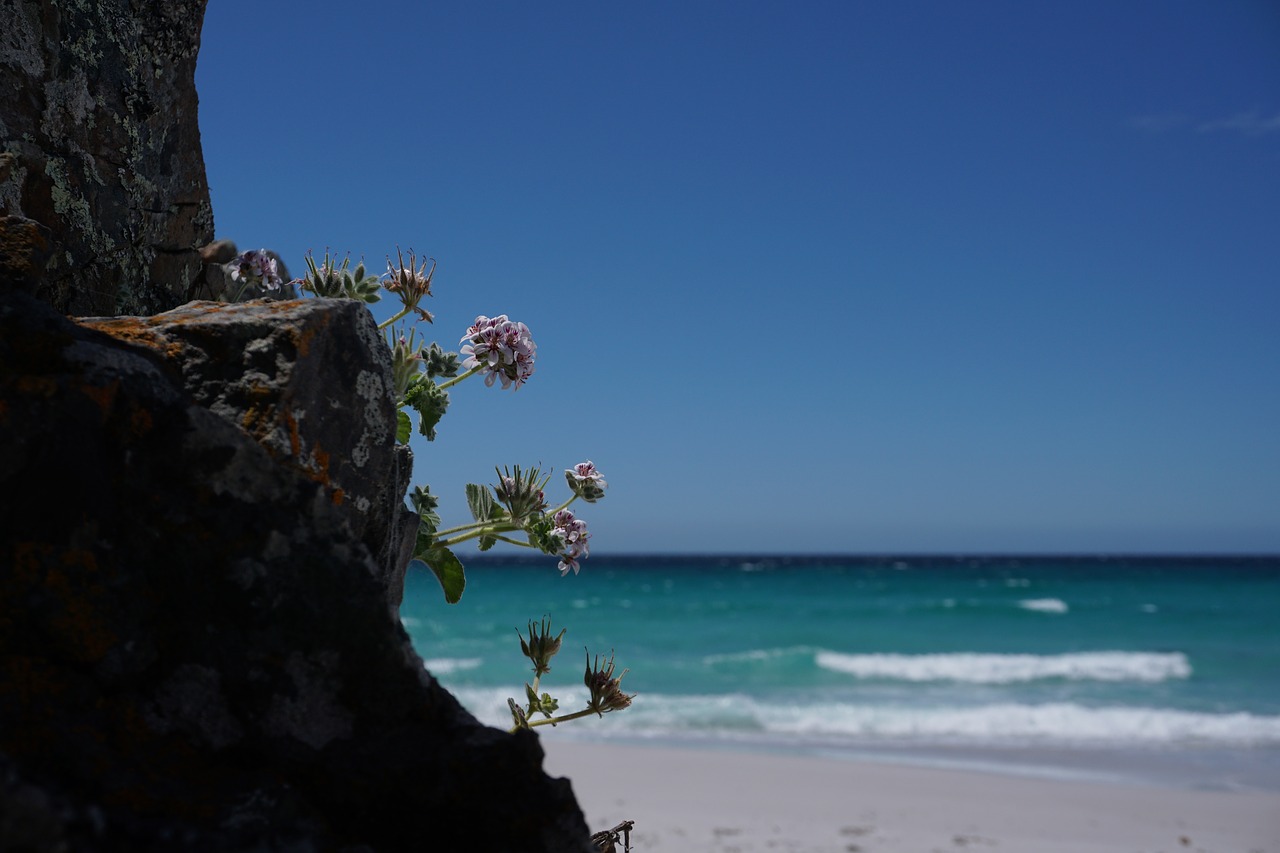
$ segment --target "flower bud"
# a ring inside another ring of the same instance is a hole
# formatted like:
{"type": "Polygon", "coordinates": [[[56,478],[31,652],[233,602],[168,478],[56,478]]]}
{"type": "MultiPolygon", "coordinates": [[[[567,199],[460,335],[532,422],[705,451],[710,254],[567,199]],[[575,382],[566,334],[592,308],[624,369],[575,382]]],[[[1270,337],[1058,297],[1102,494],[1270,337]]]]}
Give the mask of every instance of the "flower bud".
{"type": "Polygon", "coordinates": [[[538,467],[533,467],[524,473],[518,465],[511,469],[495,470],[498,475],[499,482],[492,486],[495,496],[507,509],[513,521],[523,522],[541,515],[547,508],[544,491],[549,475],[542,475],[538,467]]]}
{"type": "Polygon", "coordinates": [[[406,310],[416,312],[420,319],[429,322],[433,322],[433,314],[418,306],[423,297],[431,295],[432,278],[435,268],[435,261],[431,258],[431,269],[427,269],[427,260],[425,257],[419,267],[415,254],[411,251],[408,265],[405,264],[401,251],[397,247],[397,263],[393,264],[388,256],[387,261],[387,280],[381,285],[387,290],[396,294],[400,299],[406,310]]]}
{"type": "Polygon", "coordinates": [[[520,637],[522,653],[532,661],[534,665],[535,676],[540,676],[550,671],[549,660],[560,650],[562,639],[568,629],[562,629],[560,633],[552,638],[550,634],[550,622],[548,617],[544,617],[540,626],[532,621],[528,623],[529,633],[528,641],[517,631],[520,637]]]}
{"type": "Polygon", "coordinates": [[[613,678],[614,662],[612,652],[602,667],[600,655],[596,657],[594,667],[588,651],[584,683],[591,694],[586,708],[601,716],[606,712],[625,709],[629,707],[634,696],[623,693],[620,688],[620,682],[629,670],[624,670],[617,678],[613,678]]]}

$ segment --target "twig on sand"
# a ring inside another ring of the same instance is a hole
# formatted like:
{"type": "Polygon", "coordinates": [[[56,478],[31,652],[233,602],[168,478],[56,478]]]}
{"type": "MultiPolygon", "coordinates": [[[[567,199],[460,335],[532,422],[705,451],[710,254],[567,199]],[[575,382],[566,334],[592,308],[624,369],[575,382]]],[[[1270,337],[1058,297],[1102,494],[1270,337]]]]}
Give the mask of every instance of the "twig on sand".
{"type": "Polygon", "coordinates": [[[592,842],[601,853],[629,853],[630,849],[629,834],[634,825],[634,821],[626,820],[611,829],[595,833],[591,837],[592,842]],[[620,837],[624,846],[620,852],[616,846],[620,837]]]}

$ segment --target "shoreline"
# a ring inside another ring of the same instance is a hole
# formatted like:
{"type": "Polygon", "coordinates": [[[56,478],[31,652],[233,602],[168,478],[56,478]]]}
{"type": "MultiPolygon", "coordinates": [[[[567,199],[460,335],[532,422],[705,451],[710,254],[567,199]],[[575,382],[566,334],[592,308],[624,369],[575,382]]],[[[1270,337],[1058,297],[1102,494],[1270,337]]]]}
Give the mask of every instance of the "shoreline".
{"type": "Polygon", "coordinates": [[[1280,792],[1280,748],[1265,746],[1233,746],[1217,744],[1144,745],[1101,743],[1079,744],[1009,744],[867,741],[845,738],[792,740],[781,738],[744,738],[673,735],[602,734],[580,731],[546,734],[566,742],[664,750],[807,758],[983,773],[1010,777],[1142,786],[1180,790],[1280,792]]]}
{"type": "Polygon", "coordinates": [[[610,828],[625,820],[636,821],[631,837],[634,851],[836,851],[858,853],[922,850],[998,849],[1038,853],[1099,853],[1103,851],[1239,851],[1243,853],[1280,853],[1280,791],[1256,789],[1214,790],[1160,784],[1138,778],[1056,777],[1008,771],[1008,767],[939,766],[935,763],[907,763],[888,754],[802,755],[694,746],[653,745],[543,737],[546,773],[568,778],[593,831],[610,828]]]}

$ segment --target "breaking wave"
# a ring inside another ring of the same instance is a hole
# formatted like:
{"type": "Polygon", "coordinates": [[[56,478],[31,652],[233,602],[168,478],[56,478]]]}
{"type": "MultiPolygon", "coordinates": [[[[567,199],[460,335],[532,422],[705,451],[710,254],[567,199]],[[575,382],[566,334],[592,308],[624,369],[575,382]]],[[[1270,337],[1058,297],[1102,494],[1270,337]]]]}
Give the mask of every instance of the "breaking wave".
{"type": "Polygon", "coordinates": [[[1039,612],[1059,614],[1067,613],[1069,610],[1068,604],[1060,599],[1052,598],[1043,598],[1039,599],[1026,599],[1018,602],[1018,606],[1023,609],[1039,612]]]}
{"type": "Polygon", "coordinates": [[[819,667],[861,678],[920,682],[947,681],[980,684],[1007,684],[1049,679],[1108,681],[1156,682],[1189,677],[1192,671],[1186,655],[1179,653],[1163,653],[1108,651],[1051,655],[961,653],[905,655],[901,654],[844,654],[819,650],[814,660],[819,667]]]}

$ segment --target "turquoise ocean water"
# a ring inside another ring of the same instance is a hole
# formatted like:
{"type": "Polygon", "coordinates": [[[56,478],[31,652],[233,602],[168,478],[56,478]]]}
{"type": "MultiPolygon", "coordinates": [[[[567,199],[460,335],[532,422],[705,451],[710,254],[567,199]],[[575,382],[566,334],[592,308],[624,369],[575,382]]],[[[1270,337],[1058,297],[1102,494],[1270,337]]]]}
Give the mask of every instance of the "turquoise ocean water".
{"type": "Polygon", "coordinates": [[[401,617],[430,671],[482,720],[508,728],[507,696],[522,699],[530,665],[520,654],[516,630],[545,615],[569,632],[540,689],[556,694],[564,711],[582,707],[585,646],[593,653],[613,651],[634,705],[622,712],[539,730],[547,737],[597,738],[975,766],[1029,773],[1104,775],[1213,787],[1280,787],[1280,558],[960,558],[592,557],[579,575],[562,578],[548,559],[486,558],[468,562],[468,588],[460,604],[447,607],[432,576],[411,571],[401,617]]]}

